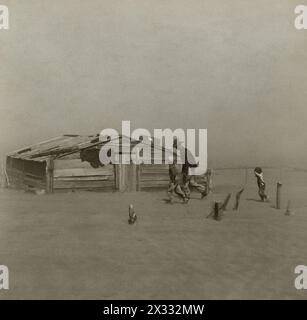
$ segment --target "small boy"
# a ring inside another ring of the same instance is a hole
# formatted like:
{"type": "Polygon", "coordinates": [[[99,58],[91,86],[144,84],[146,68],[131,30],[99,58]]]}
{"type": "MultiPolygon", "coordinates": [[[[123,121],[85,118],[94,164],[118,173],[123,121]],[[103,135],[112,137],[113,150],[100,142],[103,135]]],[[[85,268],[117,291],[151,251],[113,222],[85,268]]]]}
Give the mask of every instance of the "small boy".
{"type": "Polygon", "coordinates": [[[189,199],[183,191],[180,185],[180,180],[178,176],[180,175],[181,168],[180,167],[182,166],[173,163],[169,165],[169,179],[170,179],[168,191],[169,201],[171,203],[173,203],[173,197],[174,193],[178,195],[183,201],[183,203],[187,203],[189,199]]]}
{"type": "Polygon", "coordinates": [[[263,172],[261,168],[260,167],[256,167],[254,170],[254,173],[257,179],[258,191],[258,193],[261,199],[261,201],[268,201],[269,199],[270,198],[266,195],[265,190],[266,185],[264,181],[263,174],[263,172]]]}

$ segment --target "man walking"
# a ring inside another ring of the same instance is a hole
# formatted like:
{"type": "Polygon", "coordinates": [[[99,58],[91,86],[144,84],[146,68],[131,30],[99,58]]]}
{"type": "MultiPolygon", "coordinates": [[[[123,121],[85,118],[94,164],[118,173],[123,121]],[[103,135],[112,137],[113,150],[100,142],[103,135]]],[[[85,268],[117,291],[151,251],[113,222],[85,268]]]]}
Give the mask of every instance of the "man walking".
{"type": "Polygon", "coordinates": [[[184,201],[187,202],[190,198],[190,187],[194,188],[201,194],[201,198],[203,198],[207,195],[206,188],[206,187],[196,182],[195,177],[189,174],[189,169],[198,167],[198,162],[197,164],[191,152],[176,139],[178,138],[174,138],[173,145],[175,156],[177,161],[177,150],[179,150],[180,154],[184,156],[184,161],[182,165],[181,171],[182,179],[182,189],[180,188],[181,192],[183,192],[185,196],[185,197],[184,201]]]}

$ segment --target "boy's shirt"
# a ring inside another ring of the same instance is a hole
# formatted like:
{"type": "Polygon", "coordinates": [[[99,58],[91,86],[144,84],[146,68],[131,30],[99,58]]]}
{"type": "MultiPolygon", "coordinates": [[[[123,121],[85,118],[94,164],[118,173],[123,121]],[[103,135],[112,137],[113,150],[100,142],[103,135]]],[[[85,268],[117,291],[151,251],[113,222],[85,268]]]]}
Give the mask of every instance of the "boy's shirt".
{"type": "Polygon", "coordinates": [[[262,172],[261,174],[259,174],[255,172],[256,177],[257,179],[257,183],[259,188],[262,187],[266,186],[265,185],[264,179],[263,176],[262,172]]]}

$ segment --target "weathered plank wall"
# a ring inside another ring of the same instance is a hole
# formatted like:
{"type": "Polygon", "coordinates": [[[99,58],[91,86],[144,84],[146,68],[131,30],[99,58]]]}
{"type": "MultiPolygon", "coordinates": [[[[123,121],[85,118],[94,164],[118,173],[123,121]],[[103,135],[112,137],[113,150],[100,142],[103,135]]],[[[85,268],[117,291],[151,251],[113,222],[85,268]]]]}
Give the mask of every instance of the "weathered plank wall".
{"type": "Polygon", "coordinates": [[[53,184],[53,191],[84,189],[82,190],[106,190],[104,191],[114,190],[116,186],[115,183],[115,171],[113,165],[108,165],[103,167],[97,168],[92,168],[88,162],[83,162],[79,159],[54,159],[53,184]]]}
{"type": "MultiPolygon", "coordinates": [[[[147,190],[155,188],[162,188],[167,189],[169,182],[169,165],[163,164],[147,165],[143,165],[139,166],[139,190],[147,190]]],[[[205,186],[207,185],[207,175],[202,175],[200,176],[195,176],[195,180],[199,183],[205,186]]],[[[181,178],[179,173],[178,179],[181,178]]]]}
{"type": "MultiPolygon", "coordinates": [[[[39,189],[46,189],[47,192],[60,191],[81,190],[114,191],[112,190],[127,191],[144,191],[157,188],[166,189],[169,183],[169,166],[165,164],[119,165],[109,165],[98,168],[92,168],[88,162],[82,162],[77,155],[68,155],[70,156],[50,161],[52,170],[47,170],[45,162],[41,162],[16,159],[8,159],[6,166],[6,170],[10,181],[10,186],[18,188],[24,188],[33,187],[39,189]],[[48,171],[51,174],[46,179],[48,171]],[[51,180],[49,184],[47,180],[51,180]]],[[[204,185],[206,181],[206,176],[201,176],[195,179],[204,185]]]]}
{"type": "Polygon", "coordinates": [[[115,165],[116,174],[116,189],[122,192],[125,191],[138,191],[139,189],[139,185],[138,174],[139,166],[134,164],[117,164],[119,165],[115,165]]]}
{"type": "Polygon", "coordinates": [[[45,164],[43,163],[32,161],[11,158],[7,156],[6,167],[6,171],[8,178],[10,187],[16,188],[27,189],[32,187],[39,189],[45,189],[45,164]]]}
{"type": "Polygon", "coordinates": [[[169,183],[169,176],[168,169],[169,171],[169,166],[164,164],[144,164],[139,166],[139,190],[144,190],[152,188],[167,188],[169,183]]]}

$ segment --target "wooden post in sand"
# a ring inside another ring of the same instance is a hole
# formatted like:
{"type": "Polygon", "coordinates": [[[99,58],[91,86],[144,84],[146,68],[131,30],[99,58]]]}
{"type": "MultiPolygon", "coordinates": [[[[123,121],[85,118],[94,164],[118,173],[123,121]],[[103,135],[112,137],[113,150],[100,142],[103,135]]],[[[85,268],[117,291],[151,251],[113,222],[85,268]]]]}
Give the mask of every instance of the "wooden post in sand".
{"type": "Polygon", "coordinates": [[[54,164],[53,159],[52,157],[48,157],[46,161],[46,193],[53,193],[53,178],[54,164]]]}
{"type": "Polygon", "coordinates": [[[6,167],[5,167],[4,163],[2,163],[2,167],[1,180],[1,187],[6,188],[8,188],[10,186],[9,183],[9,179],[6,171],[6,167]]]}
{"type": "Polygon", "coordinates": [[[229,193],[223,202],[221,201],[215,201],[213,205],[213,208],[207,217],[207,218],[211,218],[212,217],[216,220],[221,220],[222,218],[222,214],[225,209],[226,211],[227,205],[231,197],[231,193],[229,193]]]}
{"type": "Polygon", "coordinates": [[[245,168],[245,185],[247,185],[248,177],[248,168],[245,168]]]}
{"type": "Polygon", "coordinates": [[[206,178],[206,194],[208,195],[212,190],[212,171],[211,169],[207,169],[206,178]]]}
{"type": "Polygon", "coordinates": [[[140,191],[141,189],[141,185],[140,187],[141,181],[141,165],[137,165],[136,168],[136,191],[140,191]]]}
{"type": "Polygon", "coordinates": [[[215,220],[219,220],[220,219],[219,214],[219,210],[221,203],[216,201],[214,203],[214,218],[215,220]]]}
{"type": "Polygon", "coordinates": [[[227,206],[229,201],[231,197],[231,193],[229,193],[225,199],[221,207],[221,209],[224,210],[222,211],[227,210],[227,206]]]}
{"type": "Polygon", "coordinates": [[[243,187],[242,189],[237,192],[235,200],[235,204],[233,209],[236,210],[238,210],[238,206],[239,208],[241,194],[243,193],[244,189],[243,187]]]}
{"type": "Polygon", "coordinates": [[[277,182],[276,200],[276,209],[280,209],[281,205],[281,190],[282,184],[281,182],[277,182]]]}

